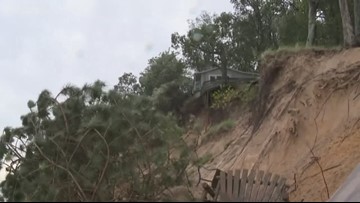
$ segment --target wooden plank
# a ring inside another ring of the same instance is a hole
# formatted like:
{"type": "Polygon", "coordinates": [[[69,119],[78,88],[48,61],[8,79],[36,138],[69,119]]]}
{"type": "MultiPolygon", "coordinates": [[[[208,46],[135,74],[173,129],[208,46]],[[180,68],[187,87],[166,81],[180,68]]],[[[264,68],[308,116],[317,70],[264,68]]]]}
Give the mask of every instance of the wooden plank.
{"type": "Polygon", "coordinates": [[[276,187],[274,192],[271,197],[270,201],[273,202],[274,202],[280,199],[281,201],[282,197],[282,190],[286,181],[286,179],[285,178],[281,178],[277,185],[277,187],[276,187]]]}
{"type": "Polygon", "coordinates": [[[261,185],[258,193],[256,198],[256,202],[258,202],[262,201],[263,198],[265,194],[267,188],[270,182],[269,182],[271,178],[272,174],[268,172],[267,172],[265,176],[266,177],[263,177],[261,185]]]}
{"type": "Polygon", "coordinates": [[[256,200],[257,194],[260,188],[260,186],[264,173],[264,171],[260,170],[262,171],[259,171],[257,175],[255,181],[255,185],[254,183],[253,188],[251,194],[250,200],[251,202],[255,202],[256,200]]]}
{"type": "Polygon", "coordinates": [[[220,181],[218,181],[215,191],[215,194],[214,201],[218,201],[217,200],[220,193],[220,181]]]}
{"type": "Polygon", "coordinates": [[[281,191],[282,197],[283,202],[289,202],[289,199],[288,186],[285,184],[281,191]]]}
{"type": "Polygon", "coordinates": [[[247,178],[248,174],[248,170],[247,169],[243,169],[242,172],[240,185],[240,189],[238,198],[235,200],[238,201],[243,202],[244,201],[246,186],[247,178]]]}
{"type": "Polygon", "coordinates": [[[260,171],[257,173],[252,169],[249,175],[249,170],[246,169],[240,170],[237,169],[233,175],[233,171],[228,171],[227,173],[218,169],[215,174],[212,183],[217,186],[214,188],[215,194],[214,201],[238,201],[243,202],[248,201],[255,202],[262,202],[285,201],[284,198],[287,194],[285,187],[286,179],[274,174],[272,178],[272,174],[268,172],[260,171]]]}
{"type": "Polygon", "coordinates": [[[253,185],[254,177],[255,179],[256,172],[255,170],[251,170],[250,175],[248,177],[247,185],[245,195],[245,200],[243,200],[247,202],[250,201],[251,194],[253,185]]]}
{"type": "Polygon", "coordinates": [[[270,199],[274,190],[276,184],[279,178],[279,175],[275,174],[277,175],[274,175],[272,180],[271,180],[270,184],[267,188],[264,196],[262,200],[260,201],[264,202],[268,202],[270,199]]]}
{"type": "Polygon", "coordinates": [[[226,189],[226,176],[225,172],[221,171],[220,172],[220,185],[221,183],[220,188],[220,201],[230,201],[230,200],[227,194],[226,189]]]}
{"type": "Polygon", "coordinates": [[[233,195],[233,184],[232,186],[233,180],[233,175],[232,170],[229,170],[227,173],[227,191],[228,197],[232,199],[233,195]]]}
{"type": "Polygon", "coordinates": [[[218,184],[220,176],[220,171],[221,170],[217,169],[214,175],[211,185],[213,188],[216,188],[218,184]]]}
{"type": "Polygon", "coordinates": [[[240,170],[236,169],[238,170],[235,170],[234,184],[233,195],[233,199],[236,200],[238,198],[239,194],[240,177],[240,170]]]}
{"type": "Polygon", "coordinates": [[[219,179],[220,183],[220,191],[221,193],[226,192],[226,174],[222,171],[220,171],[220,181],[219,179]]]}

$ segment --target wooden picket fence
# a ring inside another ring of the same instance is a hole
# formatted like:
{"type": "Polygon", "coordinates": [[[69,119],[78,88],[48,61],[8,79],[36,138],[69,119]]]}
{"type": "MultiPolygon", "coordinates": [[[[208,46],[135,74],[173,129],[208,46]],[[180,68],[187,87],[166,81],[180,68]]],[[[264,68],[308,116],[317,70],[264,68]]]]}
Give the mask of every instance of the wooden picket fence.
{"type": "Polygon", "coordinates": [[[251,170],[250,174],[248,169],[239,170],[235,170],[235,173],[231,170],[227,172],[222,171],[218,169],[215,174],[211,184],[211,187],[214,189],[213,198],[214,201],[251,202],[288,202],[288,195],[287,191],[288,187],[286,184],[286,179],[276,174],[273,174],[269,172],[251,170]]]}

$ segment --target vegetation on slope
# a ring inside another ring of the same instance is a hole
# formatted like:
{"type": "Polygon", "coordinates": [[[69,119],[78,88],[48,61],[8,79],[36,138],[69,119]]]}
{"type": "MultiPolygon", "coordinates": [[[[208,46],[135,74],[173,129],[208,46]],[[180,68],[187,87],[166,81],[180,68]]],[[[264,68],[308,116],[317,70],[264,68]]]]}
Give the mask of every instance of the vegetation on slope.
{"type": "MultiPolygon", "coordinates": [[[[22,116],[22,126],[5,128],[0,141],[0,156],[3,160],[2,165],[8,172],[6,180],[1,183],[3,197],[10,201],[112,201],[120,199],[135,200],[158,200],[162,193],[169,188],[184,183],[188,164],[202,165],[209,157],[192,160],[190,151],[181,137],[190,114],[194,111],[188,109],[193,81],[189,75],[189,71],[199,71],[218,66],[226,76],[227,67],[245,71],[263,71],[260,85],[258,101],[254,102],[256,112],[254,120],[255,129],[261,125],[261,120],[268,111],[268,91],[281,68],[277,63],[276,57],[287,52],[278,51],[275,55],[268,54],[264,57],[271,58],[273,70],[261,70],[264,64],[259,64],[262,52],[269,49],[276,50],[281,46],[310,45],[321,45],[327,47],[342,45],[355,46],[359,41],[359,12],[357,4],[350,4],[350,8],[355,8],[349,14],[348,7],[341,0],[313,1],[309,5],[307,1],[293,0],[272,1],[256,0],[231,0],[234,6],[234,12],[217,15],[203,14],[190,23],[189,31],[184,35],[175,33],[171,36],[172,44],[170,49],[151,59],[139,79],[130,73],[124,73],[119,79],[119,83],[109,90],[105,91],[105,84],[100,81],[82,87],[66,86],[57,96],[46,90],[41,92],[36,102],[28,101],[29,113],[22,116]],[[315,10],[320,16],[308,15],[310,10],[315,10]],[[355,23],[348,22],[354,15],[355,23]]],[[[237,99],[247,102],[253,101],[254,88],[216,92],[214,108],[224,108],[237,99]]],[[[236,124],[230,119],[210,127],[209,135],[213,135],[230,130],[236,124]]]]}

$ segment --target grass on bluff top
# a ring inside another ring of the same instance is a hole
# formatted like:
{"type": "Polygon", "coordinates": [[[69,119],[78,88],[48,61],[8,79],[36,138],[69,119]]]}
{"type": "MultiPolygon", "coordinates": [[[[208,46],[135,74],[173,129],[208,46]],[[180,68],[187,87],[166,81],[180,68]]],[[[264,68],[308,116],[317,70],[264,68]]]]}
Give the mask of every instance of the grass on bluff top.
{"type": "Polygon", "coordinates": [[[261,54],[261,58],[262,60],[270,56],[275,56],[279,57],[285,55],[290,55],[295,53],[304,52],[318,52],[335,51],[335,52],[343,50],[341,46],[326,47],[322,46],[313,46],[307,47],[303,45],[297,45],[295,46],[282,46],[275,50],[273,49],[269,49],[265,51],[261,54]]]}
{"type": "Polygon", "coordinates": [[[210,127],[206,135],[206,136],[209,140],[210,138],[221,133],[229,132],[230,131],[236,126],[236,122],[235,121],[231,119],[227,119],[215,125],[210,127]]]}

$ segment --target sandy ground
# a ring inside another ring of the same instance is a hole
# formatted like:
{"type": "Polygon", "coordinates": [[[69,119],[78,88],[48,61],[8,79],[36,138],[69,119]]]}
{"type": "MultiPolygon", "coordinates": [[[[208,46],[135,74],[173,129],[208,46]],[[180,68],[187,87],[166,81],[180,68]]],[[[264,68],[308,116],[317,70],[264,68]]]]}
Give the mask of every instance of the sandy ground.
{"type": "MultiPolygon", "coordinates": [[[[277,58],[276,66],[281,66],[281,70],[271,85],[270,97],[265,101],[269,104],[275,100],[275,105],[270,110],[258,130],[252,135],[248,122],[249,115],[241,115],[237,117],[238,124],[232,132],[220,135],[206,143],[201,143],[197,150],[199,156],[211,153],[213,159],[205,165],[207,169],[201,169],[202,178],[211,179],[214,173],[211,169],[218,168],[225,170],[243,168],[264,170],[281,175],[287,178],[287,183],[290,187],[290,201],[326,201],[342,183],[360,161],[360,52],[360,48],[347,50],[323,52],[305,51],[277,58]]],[[[197,142],[196,134],[185,138],[192,143],[197,142]]],[[[269,58],[263,68],[270,68],[275,65],[269,62],[274,59],[269,58]]],[[[198,177],[194,172],[194,180],[198,177]]]]}

